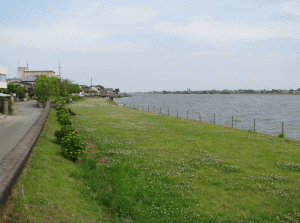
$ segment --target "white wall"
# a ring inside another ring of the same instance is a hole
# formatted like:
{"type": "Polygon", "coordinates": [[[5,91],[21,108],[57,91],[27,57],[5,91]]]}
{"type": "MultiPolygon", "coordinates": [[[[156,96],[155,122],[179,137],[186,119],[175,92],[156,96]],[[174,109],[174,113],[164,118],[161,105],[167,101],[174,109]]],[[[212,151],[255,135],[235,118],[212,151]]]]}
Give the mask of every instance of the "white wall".
{"type": "Polygon", "coordinates": [[[18,74],[18,78],[23,78],[24,76],[24,71],[29,71],[29,68],[27,67],[18,67],[18,71],[17,69],[18,74]]]}
{"type": "Polygon", "coordinates": [[[1,67],[0,65],[0,74],[4,74],[7,75],[7,68],[5,67],[1,67]]]}
{"type": "MultiPolygon", "coordinates": [[[[7,68],[3,67],[0,66],[0,73],[1,75],[5,75],[5,77],[6,75],[5,80],[7,76],[7,68]]],[[[6,81],[1,81],[0,79],[0,88],[7,88],[7,84],[6,81]]]]}
{"type": "Polygon", "coordinates": [[[6,90],[7,86],[7,83],[5,82],[0,82],[0,88],[5,88],[6,90]]]}

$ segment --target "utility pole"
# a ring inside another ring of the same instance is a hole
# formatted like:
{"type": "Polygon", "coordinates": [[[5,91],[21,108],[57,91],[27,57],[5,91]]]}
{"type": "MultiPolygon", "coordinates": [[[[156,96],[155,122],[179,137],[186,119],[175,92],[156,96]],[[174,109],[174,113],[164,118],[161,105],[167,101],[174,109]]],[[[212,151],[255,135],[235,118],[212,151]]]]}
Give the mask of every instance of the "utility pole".
{"type": "Polygon", "coordinates": [[[91,79],[91,88],[92,86],[92,77],[91,79]]]}
{"type": "Polygon", "coordinates": [[[60,59],[59,61],[59,77],[61,81],[61,72],[60,59]]]}

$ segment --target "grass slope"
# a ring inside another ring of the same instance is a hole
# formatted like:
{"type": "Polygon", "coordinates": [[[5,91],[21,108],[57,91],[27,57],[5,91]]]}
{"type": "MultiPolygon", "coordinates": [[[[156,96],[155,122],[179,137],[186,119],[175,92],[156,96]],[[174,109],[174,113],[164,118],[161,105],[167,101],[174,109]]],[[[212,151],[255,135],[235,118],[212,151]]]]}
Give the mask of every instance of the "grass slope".
{"type": "Polygon", "coordinates": [[[42,134],[26,167],[16,186],[8,206],[15,203],[11,216],[19,221],[41,222],[48,221],[88,222],[100,222],[296,222],[300,220],[299,190],[300,157],[299,152],[299,142],[257,133],[250,132],[179,118],[120,107],[107,103],[105,99],[91,99],[67,105],[77,114],[72,117],[73,123],[89,146],[86,156],[79,162],[73,163],[62,158],[60,154],[60,147],[53,143],[53,132],[59,128],[53,109],[49,114],[47,127],[42,134]]]}
{"type": "Polygon", "coordinates": [[[125,108],[109,104],[103,99],[90,99],[70,106],[77,114],[73,119],[75,124],[80,130],[85,139],[96,146],[88,155],[88,159],[83,161],[81,171],[74,171],[74,179],[85,179],[86,185],[91,188],[89,195],[106,206],[114,218],[121,220],[141,222],[177,222],[258,221],[266,222],[281,221],[294,221],[299,220],[300,207],[299,202],[299,172],[300,168],[299,142],[277,138],[272,136],[233,129],[190,120],[125,108]]]}
{"type": "Polygon", "coordinates": [[[81,182],[75,181],[71,174],[79,168],[78,163],[74,163],[63,158],[60,153],[60,146],[53,143],[54,137],[54,132],[62,127],[58,124],[55,110],[50,109],[46,124],[21,175],[17,181],[7,202],[0,222],[93,222],[93,220],[102,221],[106,222],[101,207],[92,199],[86,195],[87,187],[81,182]]]}

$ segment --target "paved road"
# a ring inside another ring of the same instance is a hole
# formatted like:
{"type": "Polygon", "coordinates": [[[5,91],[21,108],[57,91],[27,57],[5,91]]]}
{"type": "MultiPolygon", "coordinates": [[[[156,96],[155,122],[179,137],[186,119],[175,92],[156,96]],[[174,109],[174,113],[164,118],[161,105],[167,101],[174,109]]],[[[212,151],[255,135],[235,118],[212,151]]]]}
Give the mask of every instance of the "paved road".
{"type": "Polygon", "coordinates": [[[42,113],[44,108],[37,108],[37,101],[29,101],[27,102],[18,102],[13,105],[14,111],[13,116],[1,115],[0,122],[0,160],[9,152],[13,149],[29,130],[31,126],[35,123],[42,113]]]}

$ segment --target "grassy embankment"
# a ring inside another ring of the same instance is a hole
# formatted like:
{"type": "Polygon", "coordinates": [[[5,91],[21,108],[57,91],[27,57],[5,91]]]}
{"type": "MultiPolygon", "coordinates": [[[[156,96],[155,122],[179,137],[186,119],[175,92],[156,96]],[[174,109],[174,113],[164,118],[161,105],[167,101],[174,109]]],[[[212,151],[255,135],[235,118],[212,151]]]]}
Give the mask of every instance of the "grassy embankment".
{"type": "Polygon", "coordinates": [[[52,110],[49,117],[48,126],[38,143],[27,168],[16,186],[16,208],[13,216],[20,215],[34,222],[43,219],[51,218],[55,220],[62,219],[70,221],[84,221],[93,219],[106,222],[107,218],[103,220],[102,216],[109,216],[109,220],[141,222],[215,222],[219,221],[246,222],[295,222],[300,220],[299,188],[300,184],[299,176],[300,170],[299,142],[257,133],[253,133],[205,123],[115,106],[108,103],[103,99],[89,99],[68,106],[78,114],[72,118],[84,139],[89,142],[88,155],[79,163],[73,163],[62,158],[59,153],[59,146],[52,144],[53,132],[59,128],[52,110]],[[18,192],[23,188],[25,193],[18,192]]]}

